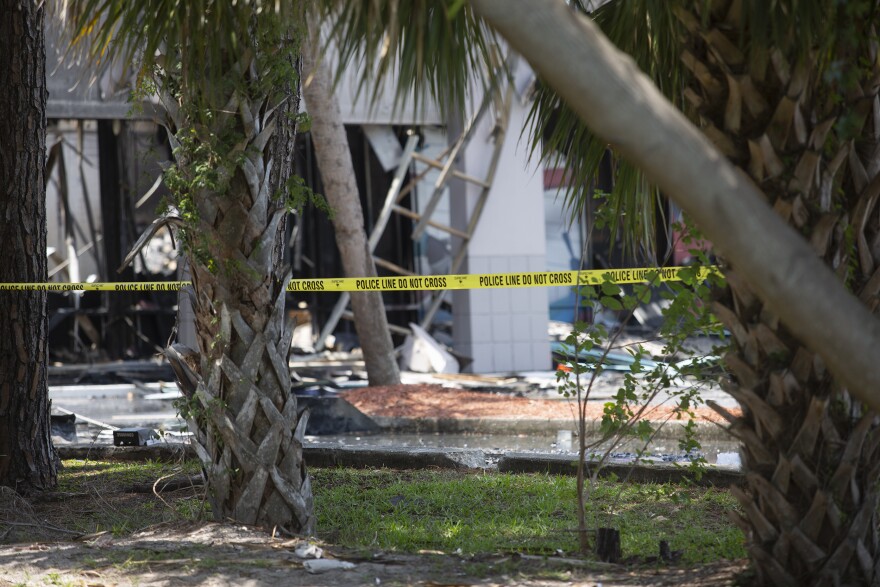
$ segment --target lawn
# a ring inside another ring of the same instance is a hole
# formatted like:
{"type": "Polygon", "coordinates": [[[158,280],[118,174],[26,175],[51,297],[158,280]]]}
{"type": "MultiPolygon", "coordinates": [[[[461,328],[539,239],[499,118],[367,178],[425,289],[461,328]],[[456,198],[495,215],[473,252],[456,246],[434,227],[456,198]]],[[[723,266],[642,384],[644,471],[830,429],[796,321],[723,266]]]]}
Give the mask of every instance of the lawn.
{"type": "MultiPolygon", "coordinates": [[[[574,555],[577,549],[575,478],[537,474],[511,474],[426,470],[416,471],[340,469],[311,469],[320,540],[347,548],[376,549],[407,553],[426,551],[467,554],[490,553],[517,553],[537,555],[574,555]]],[[[205,520],[211,517],[199,477],[199,465],[193,461],[174,464],[68,460],[60,472],[58,489],[17,507],[7,503],[0,521],[0,534],[6,542],[66,538],[106,531],[120,537],[160,523],[205,520]]],[[[658,554],[659,540],[667,540],[672,551],[681,551],[681,563],[689,564],[745,557],[742,534],[727,518],[738,506],[727,490],[686,485],[624,483],[602,479],[590,488],[587,504],[588,527],[613,527],[621,531],[623,557],[646,559],[658,554]]]]}

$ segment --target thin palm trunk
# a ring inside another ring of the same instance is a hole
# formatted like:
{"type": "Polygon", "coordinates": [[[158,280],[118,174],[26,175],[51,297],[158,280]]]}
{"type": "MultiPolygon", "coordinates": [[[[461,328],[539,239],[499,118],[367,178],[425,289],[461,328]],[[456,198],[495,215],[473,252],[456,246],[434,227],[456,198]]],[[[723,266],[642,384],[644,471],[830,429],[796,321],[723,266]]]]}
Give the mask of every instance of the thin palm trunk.
{"type": "MultiPolygon", "coordinates": [[[[337,99],[332,91],[332,81],[326,67],[321,61],[314,43],[309,43],[304,49],[304,66],[308,81],[304,86],[303,92],[311,119],[311,132],[315,146],[316,156],[324,188],[324,195],[333,210],[332,221],[345,275],[349,277],[371,277],[377,274],[367,240],[364,221],[354,169],[337,99]]],[[[355,325],[362,349],[370,385],[397,385],[401,381],[382,298],[380,292],[352,292],[351,297],[355,325]]]]}

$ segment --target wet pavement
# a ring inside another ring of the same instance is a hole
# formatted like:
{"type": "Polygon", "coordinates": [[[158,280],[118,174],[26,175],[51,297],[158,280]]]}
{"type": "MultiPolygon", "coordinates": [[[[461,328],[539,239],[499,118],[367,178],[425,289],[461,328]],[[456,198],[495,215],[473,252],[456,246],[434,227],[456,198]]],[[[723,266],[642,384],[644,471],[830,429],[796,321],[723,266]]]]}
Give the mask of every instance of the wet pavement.
{"type": "MultiPolygon", "coordinates": [[[[76,438],[57,439],[62,442],[111,444],[113,428],[146,427],[166,433],[169,440],[185,441],[185,422],[179,418],[172,400],[179,395],[173,382],[141,384],[52,386],[49,394],[57,413],[71,412],[77,415],[76,438]]],[[[446,448],[482,450],[487,453],[523,452],[561,454],[574,454],[577,450],[577,438],[570,433],[574,423],[568,430],[551,431],[547,434],[398,433],[394,432],[339,434],[307,436],[307,443],[326,446],[389,448],[446,448]]],[[[591,439],[589,453],[599,455],[609,450],[613,462],[628,462],[640,453],[657,462],[685,462],[689,457],[680,450],[675,440],[658,439],[646,447],[642,442],[628,441],[613,446],[591,439]]],[[[710,464],[738,466],[737,442],[713,439],[704,441],[699,454],[710,464]]],[[[556,390],[542,390],[533,394],[553,398],[556,390]]]]}
{"type": "MultiPolygon", "coordinates": [[[[495,453],[515,452],[524,453],[576,454],[578,447],[576,437],[563,440],[553,436],[512,434],[506,435],[495,434],[487,435],[448,433],[425,434],[384,432],[379,434],[361,435],[353,434],[312,436],[306,438],[307,442],[319,443],[325,446],[332,444],[344,446],[423,448],[445,448],[478,449],[490,454],[495,453]]],[[[643,442],[625,441],[612,446],[609,442],[597,444],[597,439],[592,439],[587,443],[593,445],[587,452],[597,458],[610,449],[609,460],[618,462],[634,460],[639,452],[644,460],[666,462],[682,462],[688,460],[688,455],[683,452],[674,441],[658,441],[645,446],[643,442]]],[[[734,465],[734,456],[740,444],[734,441],[714,441],[704,442],[699,454],[710,464],[734,465]]]]}

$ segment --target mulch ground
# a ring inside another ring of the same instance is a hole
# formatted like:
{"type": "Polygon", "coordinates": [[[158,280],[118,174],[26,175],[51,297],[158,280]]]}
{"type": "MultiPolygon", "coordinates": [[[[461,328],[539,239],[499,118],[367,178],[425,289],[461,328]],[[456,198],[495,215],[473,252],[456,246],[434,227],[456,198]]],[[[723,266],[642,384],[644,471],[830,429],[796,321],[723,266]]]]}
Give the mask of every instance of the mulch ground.
{"type": "MultiPolygon", "coordinates": [[[[577,404],[574,399],[531,399],[507,393],[493,393],[446,387],[436,384],[403,384],[398,386],[370,387],[349,390],[342,393],[345,399],[368,416],[381,417],[423,419],[427,418],[452,419],[573,420],[576,414],[577,404]]],[[[645,415],[649,420],[660,421],[670,417],[672,406],[658,405],[649,407],[645,415]]],[[[699,421],[723,422],[722,418],[710,408],[701,407],[694,410],[699,421]]],[[[588,402],[586,411],[588,420],[601,420],[604,404],[600,401],[588,402]]]]}

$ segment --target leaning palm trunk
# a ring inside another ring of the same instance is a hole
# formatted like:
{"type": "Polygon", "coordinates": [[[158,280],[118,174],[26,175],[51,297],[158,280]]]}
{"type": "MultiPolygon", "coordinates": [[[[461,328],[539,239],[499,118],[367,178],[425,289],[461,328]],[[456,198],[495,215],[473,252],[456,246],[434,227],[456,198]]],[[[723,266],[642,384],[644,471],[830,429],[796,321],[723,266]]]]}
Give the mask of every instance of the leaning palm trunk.
{"type": "MultiPolygon", "coordinates": [[[[876,211],[880,190],[878,62],[870,23],[847,19],[843,12],[828,15],[838,26],[832,33],[850,40],[832,46],[832,56],[847,67],[836,73],[856,78],[835,82],[834,72],[816,66],[824,57],[817,46],[799,48],[796,29],[786,36],[791,42],[760,51],[752,38],[752,53],[743,55],[740,34],[749,35],[739,2],[716,2],[708,15],[682,8],[676,13],[688,34],[682,58],[695,83],[685,95],[699,125],[720,150],[761,186],[780,215],[809,239],[815,251],[876,314],[880,287],[880,220],[876,211]]],[[[725,272],[730,291],[720,296],[713,309],[733,335],[734,349],[725,357],[732,379],[724,387],[744,408],[740,417],[714,406],[730,423],[729,431],[742,442],[746,482],[733,490],[744,511],[735,516],[746,533],[749,553],[762,583],[780,585],[880,584],[880,543],[877,512],[880,439],[875,414],[853,399],[825,368],[820,358],[805,348],[759,300],[734,266],[725,272]]]]}
{"type": "Polygon", "coordinates": [[[289,277],[280,270],[279,246],[286,210],[285,199],[278,196],[290,173],[289,158],[298,93],[280,102],[259,93],[257,61],[244,59],[230,69],[230,76],[240,76],[224,86],[219,82],[199,96],[203,101],[208,92],[229,87],[228,96],[212,96],[208,103],[223,104],[204,117],[186,106],[193,96],[165,97],[175,149],[176,167],[168,176],[181,213],[181,231],[191,266],[198,352],[176,345],[167,351],[186,397],[181,410],[193,435],[193,444],[205,470],[214,517],[276,528],[291,533],[310,533],[315,530],[311,486],[301,456],[307,417],[298,417],[296,398],[291,393],[287,356],[293,328],[285,324],[285,287],[289,277]]]}

